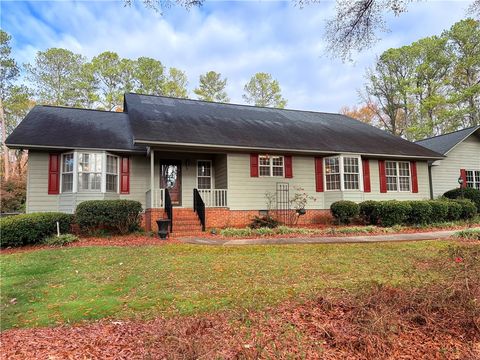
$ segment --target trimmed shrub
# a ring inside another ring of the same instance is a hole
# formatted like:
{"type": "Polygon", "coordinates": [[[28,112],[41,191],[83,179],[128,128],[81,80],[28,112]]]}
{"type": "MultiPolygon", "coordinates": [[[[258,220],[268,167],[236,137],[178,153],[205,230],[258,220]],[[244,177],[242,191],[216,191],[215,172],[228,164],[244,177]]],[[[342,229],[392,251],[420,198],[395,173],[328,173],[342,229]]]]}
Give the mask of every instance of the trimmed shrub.
{"type": "Polygon", "coordinates": [[[69,232],[73,222],[74,216],[70,214],[52,212],[50,213],[36,213],[20,215],[0,219],[1,243],[2,247],[13,246],[11,247],[40,243],[47,237],[57,233],[57,222],[59,222],[60,232],[64,233],[69,232]]]}
{"type": "Polygon", "coordinates": [[[342,200],[343,201],[338,201],[331,204],[330,208],[332,215],[336,220],[337,223],[342,224],[349,224],[353,218],[358,216],[360,208],[358,204],[352,201],[342,200]]]}
{"type": "Polygon", "coordinates": [[[279,225],[279,221],[278,221],[271,216],[267,215],[262,217],[255,216],[249,226],[251,229],[268,228],[275,228],[279,225]]]}
{"type": "Polygon", "coordinates": [[[432,200],[427,202],[431,205],[431,209],[432,211],[431,214],[432,222],[444,222],[448,220],[448,204],[446,201],[436,200],[432,200]]]}
{"type": "Polygon", "coordinates": [[[455,201],[449,201],[445,202],[448,204],[448,218],[449,220],[454,221],[459,220],[462,214],[462,205],[459,203],[455,201]]]}
{"type": "Polygon", "coordinates": [[[466,220],[471,219],[476,216],[477,210],[477,209],[475,205],[471,200],[467,199],[458,199],[453,201],[456,202],[460,204],[461,206],[461,210],[460,219],[466,220]]]}
{"type": "Polygon", "coordinates": [[[62,246],[78,241],[79,239],[78,237],[72,234],[61,234],[60,236],[54,235],[44,239],[43,243],[47,245],[54,246],[62,246]]]}
{"type": "Polygon", "coordinates": [[[80,227],[81,231],[91,234],[96,230],[101,228],[116,233],[125,234],[139,230],[140,224],[140,213],[142,209],[141,203],[137,201],[127,200],[92,200],[83,202],[78,205],[75,213],[77,222],[80,227]]]}
{"type": "Polygon", "coordinates": [[[379,207],[379,221],[381,225],[385,227],[389,227],[405,223],[411,210],[410,202],[404,202],[395,200],[386,201],[380,202],[379,207]]]}
{"type": "Polygon", "coordinates": [[[462,198],[471,200],[475,205],[477,209],[477,212],[480,213],[480,190],[472,188],[467,188],[459,189],[461,188],[456,188],[445,192],[443,196],[450,199],[460,199],[462,198]]]}
{"type": "Polygon", "coordinates": [[[408,214],[408,222],[411,224],[427,224],[432,222],[432,208],[429,201],[411,201],[407,203],[410,205],[410,210],[408,214]]]}
{"type": "Polygon", "coordinates": [[[377,201],[369,200],[367,201],[361,202],[359,205],[359,213],[365,223],[368,224],[374,225],[378,224],[378,214],[379,202],[377,201]]]}

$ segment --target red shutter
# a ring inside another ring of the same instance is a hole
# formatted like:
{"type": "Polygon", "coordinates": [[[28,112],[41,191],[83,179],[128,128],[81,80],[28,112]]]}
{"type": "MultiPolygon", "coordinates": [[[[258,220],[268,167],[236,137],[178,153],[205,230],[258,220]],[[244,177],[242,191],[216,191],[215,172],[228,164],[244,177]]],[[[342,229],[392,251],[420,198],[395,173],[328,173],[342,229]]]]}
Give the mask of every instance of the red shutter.
{"type": "Polygon", "coordinates": [[[250,154],[250,176],[253,177],[257,177],[259,176],[258,163],[258,154],[250,154]]]}
{"type": "Polygon", "coordinates": [[[292,161],[292,156],[284,156],[284,162],[285,178],[293,178],[292,161]]]}
{"type": "Polygon", "coordinates": [[[121,157],[120,174],[120,193],[123,194],[129,194],[130,186],[129,175],[130,177],[130,166],[129,157],[121,157]]]}
{"type": "Polygon", "coordinates": [[[460,176],[463,180],[462,187],[465,188],[467,187],[467,182],[466,169],[461,169],[460,172],[460,176]]]}
{"type": "Polygon", "coordinates": [[[380,188],[380,192],[382,193],[386,193],[387,191],[386,173],[385,166],[385,162],[384,160],[380,160],[378,161],[379,169],[380,188]]]}
{"type": "Polygon", "coordinates": [[[364,192],[371,192],[370,172],[369,161],[368,159],[362,159],[363,175],[363,180],[364,192]]]}
{"type": "Polygon", "coordinates": [[[416,163],[415,161],[411,161],[410,164],[411,171],[412,187],[412,192],[414,193],[418,193],[418,183],[417,170],[416,163]]]}
{"type": "Polygon", "coordinates": [[[48,194],[59,194],[60,182],[60,155],[58,154],[49,154],[49,164],[48,187],[48,194]]]}
{"type": "Polygon", "coordinates": [[[315,170],[316,188],[316,192],[323,192],[324,190],[323,171],[323,158],[321,157],[316,157],[315,160],[315,170]]]}

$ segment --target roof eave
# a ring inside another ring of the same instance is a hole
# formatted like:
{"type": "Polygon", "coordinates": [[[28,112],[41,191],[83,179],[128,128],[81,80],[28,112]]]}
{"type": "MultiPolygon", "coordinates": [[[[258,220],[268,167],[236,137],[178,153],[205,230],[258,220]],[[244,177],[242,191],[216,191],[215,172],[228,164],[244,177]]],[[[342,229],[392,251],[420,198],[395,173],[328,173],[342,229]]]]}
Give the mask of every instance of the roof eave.
{"type": "Polygon", "coordinates": [[[254,151],[258,152],[263,151],[292,153],[296,154],[313,155],[353,154],[381,158],[406,158],[426,160],[438,160],[443,159],[446,157],[438,153],[438,156],[410,155],[406,154],[383,154],[362,152],[340,151],[326,151],[311,149],[299,149],[277,148],[261,147],[239,146],[228,145],[210,144],[189,143],[167,142],[146,140],[136,139],[135,143],[153,146],[165,146],[173,148],[183,148],[187,147],[194,148],[203,149],[239,151],[254,151]]]}
{"type": "Polygon", "coordinates": [[[108,151],[114,152],[133,153],[144,154],[147,152],[144,150],[126,149],[110,148],[88,147],[73,146],[65,147],[67,146],[44,145],[20,144],[16,144],[6,143],[6,146],[10,149],[27,149],[27,150],[31,149],[36,150],[34,149],[43,150],[81,150],[108,151]]]}

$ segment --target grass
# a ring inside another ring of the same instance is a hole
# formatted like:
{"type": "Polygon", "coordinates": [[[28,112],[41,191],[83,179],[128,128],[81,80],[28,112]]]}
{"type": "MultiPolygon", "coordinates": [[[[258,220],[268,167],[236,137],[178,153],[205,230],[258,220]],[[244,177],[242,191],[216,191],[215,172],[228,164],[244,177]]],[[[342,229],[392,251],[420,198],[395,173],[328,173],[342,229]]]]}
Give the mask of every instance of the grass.
{"type": "Polygon", "coordinates": [[[415,264],[427,262],[437,257],[451,242],[380,243],[376,244],[294,245],[233,247],[212,247],[177,244],[164,246],[124,247],[86,247],[42,250],[30,252],[2,255],[1,290],[1,328],[44,326],[110,317],[121,318],[183,315],[229,309],[260,309],[290,298],[316,296],[327,288],[340,288],[352,291],[364,288],[367,284],[376,283],[402,287],[421,286],[445,275],[440,272],[416,268],[415,264]]]}
{"type": "Polygon", "coordinates": [[[468,229],[460,231],[459,231],[454,234],[454,237],[456,237],[469,240],[480,240],[480,229],[468,229]]]}

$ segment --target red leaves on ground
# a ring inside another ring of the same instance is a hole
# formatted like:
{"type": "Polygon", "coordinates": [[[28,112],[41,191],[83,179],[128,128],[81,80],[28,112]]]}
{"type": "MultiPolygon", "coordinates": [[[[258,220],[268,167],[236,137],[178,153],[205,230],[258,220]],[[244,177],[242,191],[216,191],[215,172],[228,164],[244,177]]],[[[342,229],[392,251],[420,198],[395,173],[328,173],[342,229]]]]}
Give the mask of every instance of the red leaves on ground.
{"type": "Polygon", "coordinates": [[[320,298],[302,303],[290,302],[263,312],[242,311],[166,319],[160,318],[149,321],[104,321],[76,326],[49,328],[9,330],[0,335],[2,346],[1,352],[9,359],[194,359],[202,358],[243,359],[273,358],[344,359],[474,359],[480,358],[479,333],[463,318],[469,314],[456,313],[456,318],[449,318],[449,308],[431,308],[410,293],[393,288],[381,287],[367,295],[356,298],[344,293],[337,294],[336,299],[320,298]]]}

